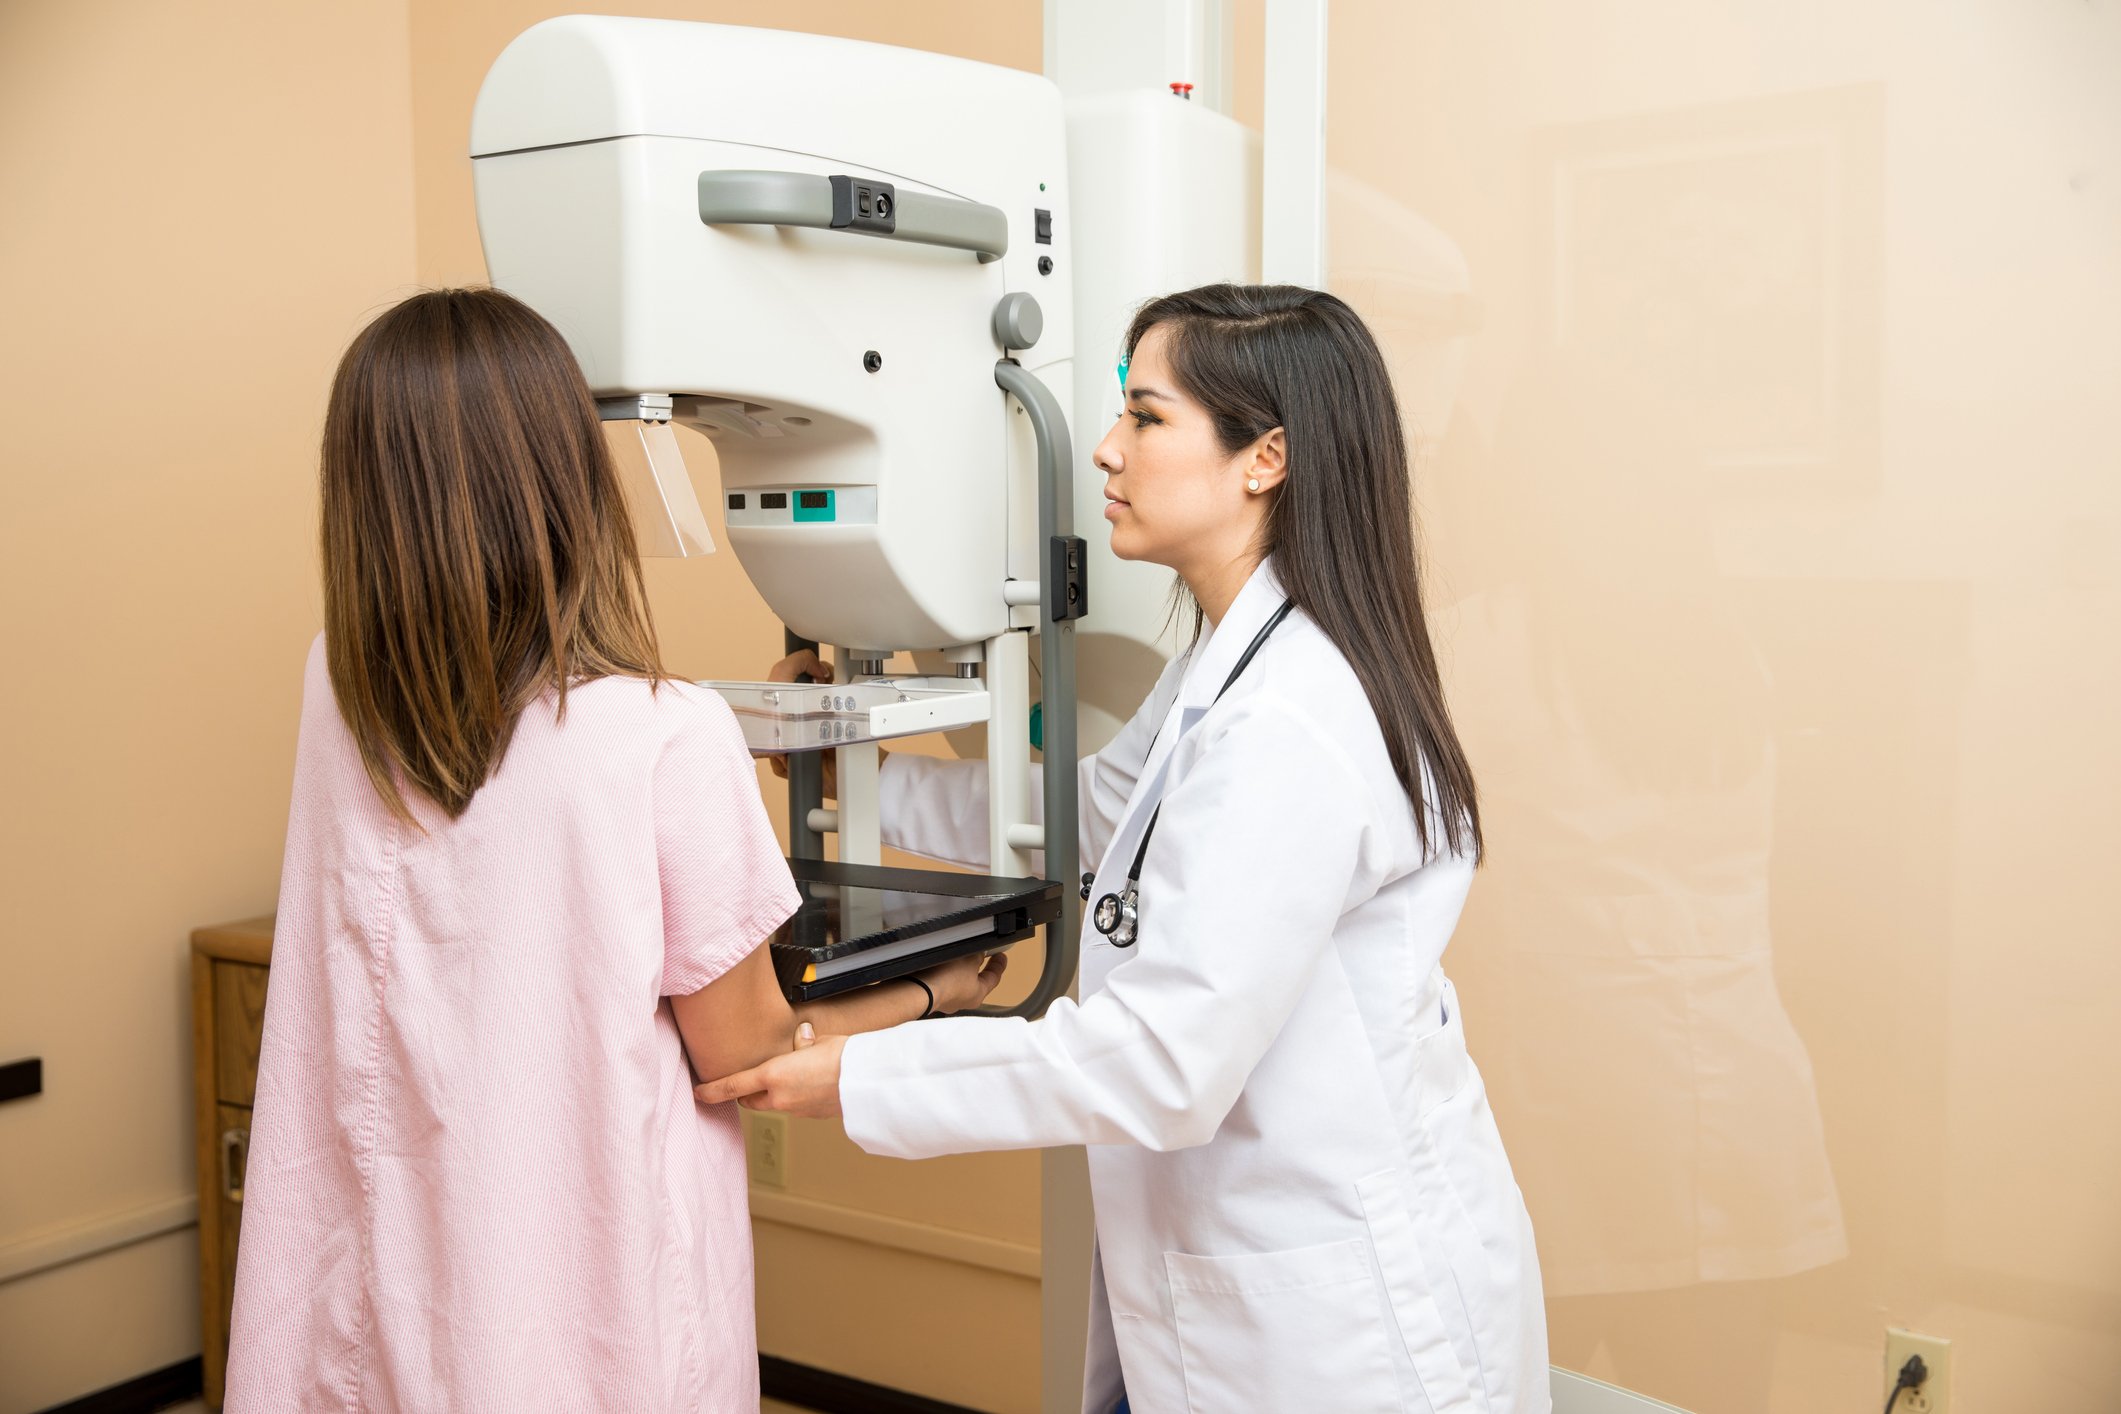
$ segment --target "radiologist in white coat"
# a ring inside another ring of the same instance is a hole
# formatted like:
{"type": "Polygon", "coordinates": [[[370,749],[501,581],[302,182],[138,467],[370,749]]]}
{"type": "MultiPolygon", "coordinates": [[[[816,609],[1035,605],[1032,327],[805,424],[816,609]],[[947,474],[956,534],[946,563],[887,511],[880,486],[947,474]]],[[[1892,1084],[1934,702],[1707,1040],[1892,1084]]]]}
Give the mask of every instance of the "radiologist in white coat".
{"type": "MultiPolygon", "coordinates": [[[[1081,1002],[1058,1000],[1041,1020],[956,1018],[815,1044],[700,1088],[702,1100],[842,1119],[848,1135],[869,1152],[911,1158],[977,1150],[1087,1144],[1098,1236],[1084,1409],[1142,1414],[1362,1414],[1376,1410],[1537,1414],[1548,1409],[1545,1327],[1533,1236],[1440,962],[1473,877],[1480,837],[1472,779],[1446,713],[1419,600],[1405,444],[1382,356],[1358,318],[1334,296],[1295,287],[1212,286],[1150,302],[1128,330],[1125,410],[1098,448],[1115,554],[1171,565],[1200,608],[1203,632],[1116,739],[1081,766],[1083,860],[1097,862],[1082,934],[1081,1002]],[[1113,923],[1138,856],[1138,937],[1113,923]]],[[[884,838],[904,849],[983,870],[988,829],[982,768],[897,754],[883,769],[884,838]]]]}

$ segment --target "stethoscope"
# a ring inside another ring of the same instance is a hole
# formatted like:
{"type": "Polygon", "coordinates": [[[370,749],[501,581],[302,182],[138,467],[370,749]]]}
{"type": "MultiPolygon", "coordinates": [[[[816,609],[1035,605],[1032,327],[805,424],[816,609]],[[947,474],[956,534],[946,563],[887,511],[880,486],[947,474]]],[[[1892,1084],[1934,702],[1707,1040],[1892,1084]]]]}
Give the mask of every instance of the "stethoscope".
{"type": "MultiPolygon", "coordinates": [[[[1161,810],[1160,802],[1141,839],[1122,889],[1116,893],[1108,893],[1098,900],[1092,915],[1092,925],[1118,948],[1132,947],[1138,940],[1140,912],[1139,899],[1139,881],[1161,810]]],[[[1212,700],[1218,702],[1240,676],[1269,637],[1294,608],[1293,602],[1285,600],[1250,643],[1212,700]]],[[[1081,877],[1080,894],[1084,901],[1089,901],[1095,877],[1094,872],[1085,872],[1081,877]]]]}

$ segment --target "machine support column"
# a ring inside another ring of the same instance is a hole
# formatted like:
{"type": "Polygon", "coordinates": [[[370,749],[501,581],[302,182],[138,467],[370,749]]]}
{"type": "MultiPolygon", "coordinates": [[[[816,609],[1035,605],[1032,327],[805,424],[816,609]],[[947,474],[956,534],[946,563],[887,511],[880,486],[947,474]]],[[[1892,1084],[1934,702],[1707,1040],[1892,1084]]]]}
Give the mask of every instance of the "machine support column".
{"type": "MultiPolygon", "coordinates": [[[[789,817],[789,851],[791,858],[820,859],[825,858],[822,835],[810,823],[811,812],[822,805],[822,756],[817,752],[801,751],[786,755],[789,817]]],[[[817,643],[784,629],[784,653],[791,655],[803,650],[817,651],[817,643]]],[[[809,675],[803,675],[798,681],[811,681],[809,675]]]]}

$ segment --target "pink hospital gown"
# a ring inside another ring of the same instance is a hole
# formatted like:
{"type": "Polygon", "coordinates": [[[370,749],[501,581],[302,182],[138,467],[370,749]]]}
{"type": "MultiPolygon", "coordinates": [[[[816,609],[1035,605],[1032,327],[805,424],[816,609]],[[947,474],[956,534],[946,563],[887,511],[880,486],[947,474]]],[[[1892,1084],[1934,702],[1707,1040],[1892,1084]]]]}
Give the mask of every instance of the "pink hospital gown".
{"type": "Polygon", "coordinates": [[[321,637],[310,654],[259,1072],[227,1380],[228,1410],[757,1410],[759,1404],[743,1140],[735,1107],[700,1108],[666,997],[700,990],[763,941],[798,903],[734,717],[715,694],[686,684],[603,678],[571,689],[562,722],[549,695],[525,711],[502,765],[455,822],[422,798],[411,803],[426,833],[395,821],[372,789],[331,692],[321,637]]]}

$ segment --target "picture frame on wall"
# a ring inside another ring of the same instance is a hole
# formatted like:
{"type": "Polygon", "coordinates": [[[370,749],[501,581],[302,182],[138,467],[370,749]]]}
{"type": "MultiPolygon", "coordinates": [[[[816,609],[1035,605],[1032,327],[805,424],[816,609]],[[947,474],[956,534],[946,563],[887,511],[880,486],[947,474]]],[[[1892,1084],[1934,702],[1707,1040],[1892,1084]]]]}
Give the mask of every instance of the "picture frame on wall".
{"type": "Polygon", "coordinates": [[[1600,367],[1694,450],[1704,470],[1771,490],[1865,493],[1879,485],[1884,125],[1883,85],[1855,85],[1594,121],[1543,130],[1533,152],[1539,326],[1544,344],[1570,361],[1600,367]]]}

